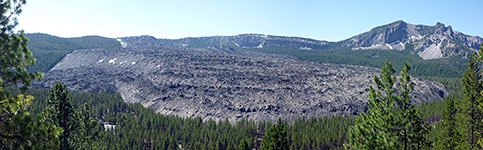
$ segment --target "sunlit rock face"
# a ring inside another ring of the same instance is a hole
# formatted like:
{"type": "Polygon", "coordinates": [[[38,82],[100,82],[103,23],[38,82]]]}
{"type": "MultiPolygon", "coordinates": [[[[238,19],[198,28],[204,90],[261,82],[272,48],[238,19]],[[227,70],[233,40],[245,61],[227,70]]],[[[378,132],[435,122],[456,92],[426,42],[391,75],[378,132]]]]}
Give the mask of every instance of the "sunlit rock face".
{"type": "MultiPolygon", "coordinates": [[[[69,54],[51,70],[45,73],[45,77],[39,82],[33,84],[34,88],[50,88],[58,81],[63,82],[71,91],[108,92],[119,92],[125,101],[131,103],[139,103],[161,114],[189,117],[201,117],[205,119],[222,120],[226,119],[233,121],[243,118],[258,120],[273,120],[280,118],[292,120],[298,117],[319,117],[327,115],[355,115],[365,110],[369,91],[369,85],[373,84],[372,78],[381,71],[376,68],[346,65],[324,64],[298,60],[292,57],[283,55],[268,55],[245,51],[241,48],[214,47],[200,48],[151,42],[143,40],[157,40],[149,37],[130,37],[117,40],[124,43],[122,49],[94,49],[78,50],[69,54]]],[[[412,78],[417,87],[411,94],[415,103],[438,100],[450,93],[448,89],[439,83],[418,78],[412,78]]]]}
{"type": "Polygon", "coordinates": [[[409,24],[403,21],[397,21],[390,24],[377,27],[369,31],[340,42],[346,47],[350,47],[354,50],[374,49],[395,50],[411,50],[417,53],[422,58],[426,60],[448,57],[454,55],[460,55],[464,57],[478,50],[483,40],[481,37],[466,35],[457,31],[453,31],[452,26],[446,26],[442,23],[438,23],[434,26],[418,25],[409,24]]]}

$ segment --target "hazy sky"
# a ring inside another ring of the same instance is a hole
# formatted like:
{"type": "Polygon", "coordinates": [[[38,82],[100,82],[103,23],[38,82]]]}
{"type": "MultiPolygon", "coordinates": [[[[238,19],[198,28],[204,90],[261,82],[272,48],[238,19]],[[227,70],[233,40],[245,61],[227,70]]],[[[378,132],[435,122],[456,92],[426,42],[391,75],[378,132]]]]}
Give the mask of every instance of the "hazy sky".
{"type": "Polygon", "coordinates": [[[50,0],[27,0],[27,4],[23,8],[23,12],[18,18],[20,24],[17,29],[23,29],[28,33],[40,32],[63,37],[75,37],[89,35],[98,35],[108,37],[118,37],[142,35],[151,35],[157,38],[175,38],[220,35],[233,35],[245,33],[257,33],[274,35],[306,37],[321,40],[336,41],[346,39],[369,30],[374,27],[400,20],[415,24],[435,25],[437,21],[448,25],[452,25],[453,29],[474,36],[483,36],[483,0],[457,0],[453,1],[439,0],[379,0],[375,1],[361,0],[332,0],[328,1],[316,0],[166,0],[50,0]]]}

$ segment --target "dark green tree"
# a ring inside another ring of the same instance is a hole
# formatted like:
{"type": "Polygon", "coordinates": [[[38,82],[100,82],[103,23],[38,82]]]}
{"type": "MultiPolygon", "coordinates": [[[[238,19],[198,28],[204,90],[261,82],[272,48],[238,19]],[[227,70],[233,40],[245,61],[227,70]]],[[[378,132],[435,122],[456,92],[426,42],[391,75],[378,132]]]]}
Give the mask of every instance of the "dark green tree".
{"type": "Polygon", "coordinates": [[[66,89],[65,85],[57,81],[52,89],[48,90],[50,94],[47,100],[47,106],[45,110],[44,114],[47,118],[47,122],[62,128],[64,132],[60,136],[60,144],[59,149],[63,150],[74,149],[76,145],[76,141],[78,134],[76,133],[78,125],[76,121],[74,109],[70,102],[69,93],[66,89]]]}
{"type": "Polygon", "coordinates": [[[46,102],[46,106],[42,114],[46,117],[46,122],[57,126],[62,128],[63,132],[60,136],[60,144],[59,149],[63,150],[66,149],[100,149],[105,147],[100,140],[103,136],[102,135],[103,128],[94,117],[94,112],[92,112],[90,106],[84,103],[75,110],[74,107],[71,103],[70,95],[66,88],[64,84],[57,82],[52,89],[49,90],[49,96],[46,102]]]}
{"type": "Polygon", "coordinates": [[[260,147],[261,150],[288,150],[289,148],[289,144],[287,135],[287,131],[285,130],[285,126],[288,124],[284,121],[283,121],[279,118],[276,125],[272,125],[266,133],[266,135],[264,138],[260,147]]]}
{"type": "Polygon", "coordinates": [[[249,150],[249,147],[247,141],[244,139],[242,139],[242,141],[240,143],[238,150],[249,150]]]}
{"type": "Polygon", "coordinates": [[[462,78],[463,90],[464,95],[463,100],[459,104],[461,112],[460,116],[464,131],[463,134],[467,139],[468,143],[471,147],[476,146],[476,141],[479,139],[477,138],[482,136],[481,130],[483,129],[482,126],[483,113],[478,107],[482,102],[482,97],[479,93],[483,90],[480,71],[477,61],[474,57],[477,55],[473,55],[473,57],[468,57],[468,67],[464,73],[462,78]]]}
{"type": "MultiPolygon", "coordinates": [[[[21,87],[22,93],[26,90],[33,80],[39,80],[43,75],[39,73],[31,73],[26,70],[25,66],[31,66],[35,64],[35,60],[27,47],[27,39],[22,31],[16,33],[14,29],[18,23],[16,18],[21,12],[21,6],[25,4],[25,0],[0,0],[0,10],[1,14],[0,19],[0,149],[50,149],[58,146],[58,137],[63,130],[40,121],[35,121],[35,118],[31,116],[27,109],[30,105],[34,97],[21,94],[14,96],[9,92],[5,91],[7,87],[21,87]]],[[[44,117],[39,115],[36,120],[40,120],[44,117]]]]}
{"type": "Polygon", "coordinates": [[[84,104],[78,108],[77,109],[75,113],[75,122],[77,125],[77,133],[78,138],[77,140],[77,144],[80,148],[85,149],[99,149],[103,148],[102,141],[98,141],[103,137],[102,132],[103,128],[99,122],[93,117],[94,115],[89,105],[85,104],[84,104]]]}
{"type": "Polygon", "coordinates": [[[399,79],[400,84],[399,89],[400,94],[395,97],[396,107],[395,111],[396,121],[392,126],[397,134],[398,140],[398,148],[405,149],[415,149],[428,148],[431,146],[431,142],[425,137],[429,132],[429,126],[424,124],[423,120],[420,118],[421,114],[415,105],[411,102],[410,97],[410,93],[414,88],[414,83],[411,82],[411,78],[408,72],[410,71],[411,67],[407,62],[403,68],[400,73],[401,77],[399,79]]]}
{"type": "Polygon", "coordinates": [[[409,92],[413,90],[414,85],[410,80],[408,72],[411,68],[406,62],[404,67],[401,71],[399,81],[400,84],[398,92],[395,86],[397,77],[392,75],[396,72],[395,70],[390,62],[386,61],[386,65],[383,65],[381,75],[373,77],[377,87],[377,91],[370,85],[370,89],[367,112],[358,116],[355,121],[355,125],[350,128],[348,135],[349,144],[346,144],[346,148],[351,149],[419,149],[429,145],[425,137],[428,132],[428,127],[424,125],[421,118],[419,118],[419,113],[415,106],[411,104],[409,92]]]}
{"type": "Polygon", "coordinates": [[[455,105],[455,98],[453,97],[449,97],[447,102],[445,111],[443,113],[441,124],[443,126],[443,130],[442,133],[439,138],[438,145],[437,149],[446,149],[450,150],[457,149],[464,149],[461,146],[462,141],[460,133],[458,132],[456,116],[458,110],[457,109],[455,105]]]}

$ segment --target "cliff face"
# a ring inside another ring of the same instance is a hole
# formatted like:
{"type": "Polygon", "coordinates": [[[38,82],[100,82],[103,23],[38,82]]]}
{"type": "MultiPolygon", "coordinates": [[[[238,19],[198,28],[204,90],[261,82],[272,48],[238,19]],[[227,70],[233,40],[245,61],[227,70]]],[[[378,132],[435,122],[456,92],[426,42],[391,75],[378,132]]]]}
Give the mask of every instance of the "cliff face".
{"type": "MultiPolygon", "coordinates": [[[[51,70],[45,73],[44,79],[34,84],[34,88],[50,88],[57,81],[64,82],[71,91],[97,91],[120,92],[125,102],[140,103],[162,114],[190,117],[200,116],[204,119],[228,119],[232,121],[242,118],[258,120],[274,120],[278,118],[294,119],[298,117],[318,117],[326,115],[353,115],[364,111],[368,97],[369,85],[373,83],[372,78],[381,71],[376,68],[357,66],[313,63],[296,59],[288,56],[259,54],[245,51],[241,49],[221,47],[217,48],[198,48],[168,45],[150,37],[133,37],[120,39],[125,48],[109,49],[94,49],[78,50],[69,54],[51,70]],[[155,42],[140,40],[143,38],[150,39],[155,42]]],[[[439,83],[418,78],[413,78],[416,85],[415,91],[411,93],[415,102],[420,103],[426,101],[438,100],[451,92],[439,83]]]]}
{"type": "Polygon", "coordinates": [[[353,37],[343,41],[341,41],[342,45],[346,47],[350,47],[355,50],[368,49],[406,50],[409,46],[409,50],[414,50],[422,59],[431,59],[442,58],[458,54],[464,57],[469,54],[478,50],[483,40],[482,38],[475,36],[469,36],[457,31],[453,31],[451,26],[446,27],[443,23],[438,23],[434,26],[418,25],[409,24],[403,21],[398,21],[393,23],[375,28],[365,33],[353,37]]]}

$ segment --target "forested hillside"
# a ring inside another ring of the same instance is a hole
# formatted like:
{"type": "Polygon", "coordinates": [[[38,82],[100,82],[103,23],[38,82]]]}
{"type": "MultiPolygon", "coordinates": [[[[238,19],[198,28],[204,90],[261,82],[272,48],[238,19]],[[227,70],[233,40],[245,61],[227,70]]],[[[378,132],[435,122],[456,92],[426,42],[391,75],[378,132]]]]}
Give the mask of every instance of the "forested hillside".
{"type": "Polygon", "coordinates": [[[33,53],[36,63],[34,66],[28,67],[28,70],[32,72],[38,71],[41,72],[45,72],[53,67],[67,54],[75,50],[84,49],[109,48],[120,48],[121,46],[119,42],[114,39],[107,38],[98,36],[88,36],[72,38],[63,38],[41,33],[25,34],[25,36],[29,39],[28,46],[29,50],[33,53]]]}
{"type": "Polygon", "coordinates": [[[466,59],[458,55],[444,58],[428,60],[424,60],[417,55],[409,51],[372,50],[361,50],[341,49],[319,50],[305,50],[281,48],[251,48],[247,50],[271,54],[285,54],[295,56],[300,59],[325,63],[346,64],[367,66],[379,68],[387,60],[391,60],[393,63],[395,68],[399,69],[403,67],[405,60],[414,67],[409,74],[421,77],[439,77],[448,78],[461,77],[462,74],[467,66],[466,59]]]}

